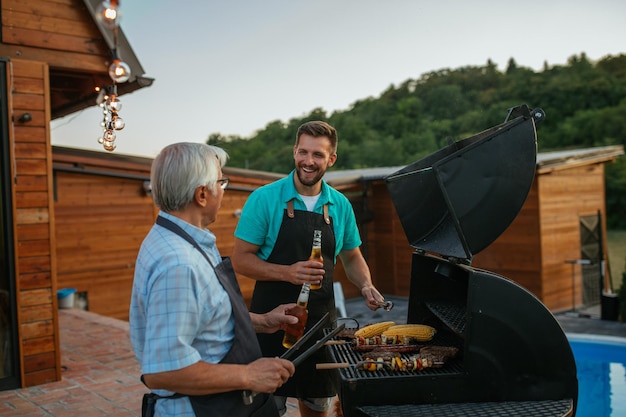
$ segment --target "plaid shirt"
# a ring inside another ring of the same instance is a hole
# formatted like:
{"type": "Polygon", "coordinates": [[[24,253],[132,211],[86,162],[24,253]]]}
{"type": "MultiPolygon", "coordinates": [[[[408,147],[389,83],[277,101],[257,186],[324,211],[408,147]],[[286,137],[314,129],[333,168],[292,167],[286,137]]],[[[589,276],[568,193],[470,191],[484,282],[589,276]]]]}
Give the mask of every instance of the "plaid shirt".
{"type": "MultiPolygon", "coordinates": [[[[130,310],[130,339],[143,374],[173,371],[189,366],[201,360],[211,363],[219,363],[230,349],[234,335],[234,321],[229,297],[219,282],[212,268],[199,251],[178,235],[160,226],[155,224],[142,243],[136,263],[130,310]]],[[[214,234],[207,230],[202,230],[162,211],[160,215],[176,223],[194,238],[209,256],[214,266],[222,261],[216,246],[214,234]]],[[[184,416],[195,417],[187,396],[179,399],[159,399],[156,406],[156,416],[184,416]]],[[[158,394],[163,396],[172,395],[170,391],[154,390],[158,394]]]]}

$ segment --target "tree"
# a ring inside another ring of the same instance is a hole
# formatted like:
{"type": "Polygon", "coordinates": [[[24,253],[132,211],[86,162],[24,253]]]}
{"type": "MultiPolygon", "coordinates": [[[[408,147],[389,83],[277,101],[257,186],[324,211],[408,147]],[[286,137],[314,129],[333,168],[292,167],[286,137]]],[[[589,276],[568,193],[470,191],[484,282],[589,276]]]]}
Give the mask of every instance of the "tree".
{"type": "MultiPolygon", "coordinates": [[[[543,108],[547,117],[537,128],[539,149],[543,151],[567,148],[626,144],[626,55],[608,56],[593,64],[584,53],[569,58],[566,65],[544,66],[540,72],[520,66],[511,57],[503,74],[490,59],[484,66],[469,66],[428,72],[415,79],[409,79],[397,86],[391,85],[378,96],[356,100],[348,109],[328,115],[322,108],[313,109],[308,115],[285,122],[272,121],[249,138],[211,134],[207,143],[223,144],[230,155],[229,166],[285,173],[293,168],[292,150],[298,125],[309,120],[327,120],[337,128],[340,139],[336,169],[347,169],[408,164],[444,146],[448,139],[457,140],[477,133],[503,122],[508,108],[521,104],[543,108]]],[[[626,163],[622,158],[607,168],[606,186],[608,225],[626,228],[621,215],[626,204],[626,163]]]]}

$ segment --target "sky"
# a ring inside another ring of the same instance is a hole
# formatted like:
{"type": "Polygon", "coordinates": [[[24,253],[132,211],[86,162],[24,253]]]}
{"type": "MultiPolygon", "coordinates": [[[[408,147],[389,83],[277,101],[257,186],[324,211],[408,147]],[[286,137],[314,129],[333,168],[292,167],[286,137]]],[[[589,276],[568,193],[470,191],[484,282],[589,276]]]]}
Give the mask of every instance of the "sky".
{"type": "MultiPolygon", "coordinates": [[[[622,0],[548,0],[541,2],[508,2],[496,0],[263,0],[179,0],[120,0],[122,16],[121,27],[147,76],[155,80],[153,85],[119,97],[123,106],[119,113],[127,127],[117,133],[115,153],[153,158],[165,145],[182,141],[205,142],[211,134],[250,136],[271,122],[303,117],[318,107],[328,112],[348,110],[355,101],[379,96],[388,88],[433,71],[485,65],[489,59],[503,71],[512,57],[519,66],[541,71],[544,65],[566,65],[569,57],[585,53],[591,61],[626,53],[626,2],[622,0]]],[[[94,103],[93,107],[53,121],[51,127],[52,145],[106,152],[97,141],[102,134],[102,110],[94,103]]],[[[527,103],[538,107],[542,103],[527,103]]]]}

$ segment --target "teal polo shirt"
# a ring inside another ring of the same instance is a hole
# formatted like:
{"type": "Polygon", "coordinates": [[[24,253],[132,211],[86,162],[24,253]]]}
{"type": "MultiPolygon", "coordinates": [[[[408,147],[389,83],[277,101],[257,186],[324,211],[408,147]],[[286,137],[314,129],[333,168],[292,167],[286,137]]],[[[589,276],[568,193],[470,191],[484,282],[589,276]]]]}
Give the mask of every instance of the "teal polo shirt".
{"type": "MultiPolygon", "coordinates": [[[[267,260],[273,249],[282,223],[284,212],[288,201],[294,199],[294,210],[307,211],[306,206],[296,191],[294,183],[295,169],[286,177],[261,187],[251,193],[245,203],[234,234],[238,238],[252,244],[259,246],[258,256],[263,260],[267,260]]],[[[359,247],[362,243],[360,237],[353,209],[348,199],[341,193],[322,181],[321,194],[313,211],[322,215],[324,204],[328,204],[329,215],[332,219],[336,243],[335,258],[343,250],[349,250],[359,247]]]]}

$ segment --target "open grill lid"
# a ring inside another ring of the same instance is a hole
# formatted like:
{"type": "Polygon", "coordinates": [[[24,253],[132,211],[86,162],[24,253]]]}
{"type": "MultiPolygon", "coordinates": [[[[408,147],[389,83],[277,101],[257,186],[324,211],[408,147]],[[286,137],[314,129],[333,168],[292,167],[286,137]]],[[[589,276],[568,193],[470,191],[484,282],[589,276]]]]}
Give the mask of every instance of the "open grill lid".
{"type": "Polygon", "coordinates": [[[541,109],[531,110],[524,104],[510,110],[505,122],[473,136],[457,141],[422,159],[386,177],[387,187],[410,245],[419,250],[439,254],[445,257],[469,260],[499,237],[517,216],[527,197],[534,178],[537,152],[535,123],[540,121],[546,116],[541,109]]]}

